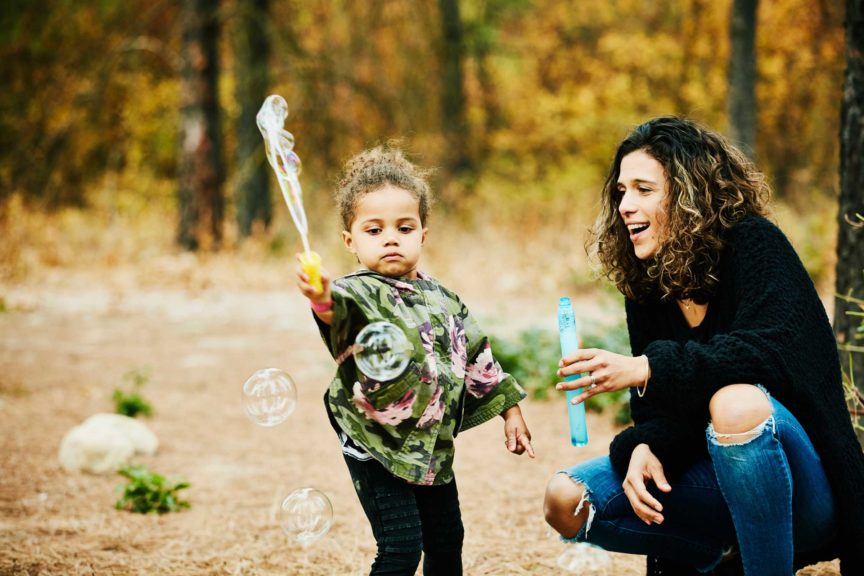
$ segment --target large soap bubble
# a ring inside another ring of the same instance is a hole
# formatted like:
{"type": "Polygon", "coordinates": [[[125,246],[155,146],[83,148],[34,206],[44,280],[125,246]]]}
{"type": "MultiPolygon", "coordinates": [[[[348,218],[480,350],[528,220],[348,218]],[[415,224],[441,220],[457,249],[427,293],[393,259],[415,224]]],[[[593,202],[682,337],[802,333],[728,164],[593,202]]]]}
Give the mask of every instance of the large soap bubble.
{"type": "Polygon", "coordinates": [[[566,550],[561,554],[557,560],[557,565],[565,571],[580,574],[607,574],[607,570],[610,566],[611,562],[611,556],[606,550],[588,543],[578,542],[567,545],[566,550]]]}
{"type": "Polygon", "coordinates": [[[307,546],[322,538],[328,533],[333,521],[333,511],[331,503],[324,493],[313,488],[306,487],[292,491],[281,503],[278,515],[279,524],[285,534],[299,542],[302,546],[307,546]]]}
{"type": "Polygon", "coordinates": [[[256,116],[256,123],[264,139],[267,158],[278,175],[287,177],[294,176],[299,176],[302,170],[302,164],[299,157],[293,150],[295,142],[293,134],[284,129],[284,123],[289,113],[287,103],[283,97],[278,95],[270,95],[265,101],[256,116]]]}
{"type": "Polygon", "coordinates": [[[274,368],[267,368],[256,371],[243,385],[242,390],[243,405],[248,418],[254,423],[260,426],[267,427],[275,426],[285,421],[293,412],[296,406],[297,399],[296,388],[292,378],[284,371],[274,368]]]}
{"type": "Polygon", "coordinates": [[[380,321],[371,323],[362,329],[355,340],[353,356],[360,371],[371,379],[383,382],[395,379],[404,372],[413,354],[413,347],[401,329],[392,323],[380,321]]]}

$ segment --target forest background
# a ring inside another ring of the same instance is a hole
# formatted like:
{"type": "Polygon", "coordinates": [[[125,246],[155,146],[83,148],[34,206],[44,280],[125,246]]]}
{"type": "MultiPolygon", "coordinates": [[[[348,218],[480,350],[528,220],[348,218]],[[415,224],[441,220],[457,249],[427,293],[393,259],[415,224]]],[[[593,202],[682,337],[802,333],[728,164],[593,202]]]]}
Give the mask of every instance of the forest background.
{"type": "MultiPolygon", "coordinates": [[[[335,274],[357,265],[342,248],[332,194],[341,164],[367,147],[395,138],[423,166],[433,167],[434,206],[423,266],[461,295],[496,339],[496,352],[526,369],[519,379],[528,386],[547,386],[557,358],[555,311],[558,295],[572,295],[589,341],[626,351],[621,297],[591,268],[583,244],[615,146],[634,126],[655,115],[680,114],[726,134],[756,160],[774,190],[774,218],[794,244],[835,321],[846,318],[835,293],[864,294],[864,233],[845,225],[864,210],[864,137],[864,1],[853,0],[612,0],[597,2],[568,0],[5,0],[0,7],[0,449],[0,573],[281,574],[362,574],[375,552],[360,509],[333,444],[319,398],[333,369],[293,283],[294,255],[302,247],[267,163],[254,116],[268,94],[282,94],[291,110],[285,126],[295,137],[312,246],[335,274]],[[155,405],[149,424],[163,444],[145,463],[190,479],[191,510],[165,519],[116,512],[112,493],[118,478],[66,474],[57,463],[57,446],[69,428],[110,405],[111,392],[130,375],[148,381],[143,392],[155,405]],[[274,527],[275,494],[304,483],[319,487],[333,500],[335,527],[317,549],[297,550],[274,527]],[[238,398],[240,385],[253,370],[280,364],[297,380],[300,410],[270,435],[245,421],[238,398]]],[[[492,450],[501,432],[492,426],[461,438],[457,466],[467,531],[465,566],[471,574],[558,574],[569,551],[547,533],[540,510],[544,483],[555,470],[573,461],[560,394],[524,404],[539,456],[531,465],[492,450]],[[502,526],[524,536],[524,547],[498,536],[502,526]]],[[[619,426],[606,412],[589,414],[591,445],[579,457],[603,454],[619,426]]],[[[610,574],[644,574],[643,559],[615,555],[610,574]]],[[[852,350],[863,331],[850,320],[843,345],[852,350]]],[[[839,573],[834,562],[805,573],[826,576],[839,573]]]]}
{"type": "MultiPolygon", "coordinates": [[[[1,277],[20,278],[39,265],[63,265],[65,260],[132,259],[170,247],[178,238],[185,247],[236,250],[248,234],[262,233],[273,250],[296,240],[268,169],[253,117],[267,93],[283,94],[291,111],[285,126],[296,136],[313,245],[329,244],[336,228],[330,197],[337,171],[345,159],[371,145],[398,137],[419,163],[438,168],[434,184],[442,214],[467,226],[489,226],[530,235],[549,227],[568,239],[580,270],[581,232],[596,212],[598,191],[616,144],[636,124],[658,114],[682,114],[729,134],[730,26],[732,2],[699,0],[619,0],[591,4],[545,0],[477,0],[426,2],[404,0],[269,2],[265,0],[189,1],[55,1],[44,4],[15,0],[4,3],[0,28],[0,196],[3,232],[1,277]],[[212,183],[207,200],[214,224],[183,232],[185,145],[192,113],[204,117],[212,183]],[[65,237],[74,218],[90,219],[84,238],[65,237]],[[37,213],[42,232],[26,231],[22,215],[37,213]],[[128,238],[145,234],[143,245],[128,238]]],[[[759,4],[756,25],[753,134],[746,146],[769,176],[781,216],[818,285],[830,285],[838,179],[840,103],[844,65],[843,6],[829,0],[786,0],[759,4]]]]}

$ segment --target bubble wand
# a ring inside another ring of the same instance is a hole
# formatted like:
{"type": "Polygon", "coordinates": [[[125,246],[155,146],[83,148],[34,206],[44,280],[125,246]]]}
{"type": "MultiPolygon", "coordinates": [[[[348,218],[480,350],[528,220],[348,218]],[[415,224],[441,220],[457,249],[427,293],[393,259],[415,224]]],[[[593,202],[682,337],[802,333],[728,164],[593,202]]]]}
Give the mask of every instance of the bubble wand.
{"type": "MultiPolygon", "coordinates": [[[[579,349],[579,340],[574,311],[569,297],[561,297],[559,300],[558,319],[562,357],[567,355],[579,349]]],[[[577,405],[572,404],[572,399],[582,392],[582,387],[574,390],[568,390],[566,394],[571,440],[572,445],[578,447],[587,445],[588,439],[584,402],[577,405]]],[[[573,375],[565,378],[565,382],[577,379],[580,375],[573,375]]]]}
{"type": "Polygon", "coordinates": [[[304,249],[300,257],[301,267],[309,279],[309,283],[319,293],[323,290],[320,275],[321,257],[311,249],[308,241],[308,225],[302,199],[302,191],[299,181],[302,165],[299,157],[293,150],[295,137],[283,127],[288,114],[288,107],[284,98],[278,95],[269,95],[256,116],[256,123],[264,140],[267,158],[276,175],[282,195],[294,223],[301,237],[304,249]]]}

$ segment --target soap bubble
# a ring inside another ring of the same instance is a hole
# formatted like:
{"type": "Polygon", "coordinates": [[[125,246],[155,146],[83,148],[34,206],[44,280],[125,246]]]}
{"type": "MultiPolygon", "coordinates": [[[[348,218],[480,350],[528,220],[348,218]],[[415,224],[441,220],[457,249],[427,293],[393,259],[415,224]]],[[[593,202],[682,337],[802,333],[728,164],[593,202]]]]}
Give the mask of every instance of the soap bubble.
{"type": "Polygon", "coordinates": [[[295,142],[294,135],[284,129],[284,123],[288,115],[288,105],[284,98],[278,95],[270,95],[265,101],[256,116],[256,123],[264,139],[267,157],[273,168],[280,174],[284,176],[294,175],[298,177],[302,170],[302,164],[299,157],[293,150],[295,142]]]}
{"type": "Polygon", "coordinates": [[[369,378],[382,382],[393,380],[404,372],[413,354],[413,347],[401,329],[395,325],[387,322],[380,321],[369,324],[361,330],[355,341],[353,356],[359,370],[369,378]]]}
{"type": "Polygon", "coordinates": [[[278,520],[281,528],[285,534],[299,542],[302,546],[307,546],[317,541],[328,533],[333,521],[333,511],[331,503],[325,494],[313,488],[306,487],[292,491],[281,503],[278,514],[278,520]]]}
{"type": "Polygon", "coordinates": [[[294,411],[297,400],[296,387],[291,377],[284,371],[274,368],[267,368],[256,371],[243,385],[242,390],[243,405],[247,415],[252,422],[260,426],[269,427],[275,426],[285,421],[294,411]]]}
{"type": "Polygon", "coordinates": [[[588,543],[577,542],[568,545],[566,550],[561,554],[557,560],[557,565],[565,571],[583,574],[606,574],[606,570],[609,566],[611,562],[611,556],[606,550],[588,543]]]}

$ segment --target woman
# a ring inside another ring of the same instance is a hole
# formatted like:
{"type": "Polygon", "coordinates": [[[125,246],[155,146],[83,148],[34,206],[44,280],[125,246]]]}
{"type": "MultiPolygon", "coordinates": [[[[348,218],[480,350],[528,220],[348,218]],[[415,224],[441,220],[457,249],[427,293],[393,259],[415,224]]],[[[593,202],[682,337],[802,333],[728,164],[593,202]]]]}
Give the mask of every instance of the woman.
{"type": "Polygon", "coordinates": [[[620,144],[603,190],[602,209],[594,228],[591,246],[607,275],[624,295],[633,357],[596,349],[581,350],[562,359],[558,376],[583,375],[579,379],[558,384],[560,390],[584,388],[576,400],[630,387],[633,424],[612,441],[609,455],[563,470],[549,481],[545,498],[546,519],[564,538],[593,543],[608,550],[649,555],[649,574],[719,572],[740,562],[747,576],[789,575],[802,563],[840,557],[842,574],[864,574],[864,460],[845,405],[835,340],[824,309],[806,271],[783,233],[766,219],[769,191],[757,169],[722,137],[687,120],[662,116],[640,125],[620,144]]]}

